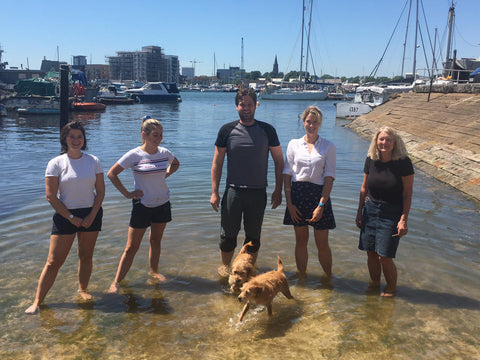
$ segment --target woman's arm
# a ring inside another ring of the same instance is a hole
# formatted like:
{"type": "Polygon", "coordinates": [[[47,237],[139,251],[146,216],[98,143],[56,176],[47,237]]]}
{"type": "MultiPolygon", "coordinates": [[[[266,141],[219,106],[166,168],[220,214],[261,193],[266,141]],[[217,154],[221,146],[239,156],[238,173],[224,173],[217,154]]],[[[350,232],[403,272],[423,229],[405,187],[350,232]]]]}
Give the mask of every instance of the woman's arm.
{"type": "Polygon", "coordinates": [[[82,219],[78,217],[74,216],[73,218],[70,218],[71,213],[66,207],[60,200],[57,195],[59,187],[59,178],[55,176],[49,176],[45,178],[46,190],[46,197],[47,201],[51,204],[55,211],[68,220],[74,225],[78,227],[81,226],[82,219]]]}
{"type": "Polygon", "coordinates": [[[297,207],[292,203],[291,196],[291,192],[292,176],[288,174],[283,174],[283,181],[285,197],[288,211],[289,211],[292,220],[295,224],[301,220],[301,214],[297,207]]]}
{"type": "Polygon", "coordinates": [[[322,206],[318,205],[314,210],[311,219],[307,219],[307,221],[312,222],[316,222],[320,220],[323,216],[324,207],[327,201],[329,200],[331,191],[333,186],[334,178],[330,176],[326,176],[324,179],[324,183],[321,197],[319,203],[322,203],[322,206]]]}
{"type": "Polygon", "coordinates": [[[131,198],[137,199],[142,197],[144,193],[140,190],[135,190],[131,192],[128,191],[122,183],[118,176],[124,169],[124,168],[119,165],[117,161],[110,169],[107,174],[107,176],[110,180],[112,183],[122,195],[128,199],[133,199],[131,198]]]}
{"type": "Polygon", "coordinates": [[[168,177],[177,171],[180,165],[180,164],[177,158],[175,156],[172,162],[169,166],[166,171],[166,177],[168,177]]]}
{"type": "Polygon", "coordinates": [[[360,192],[358,207],[356,218],[356,223],[357,227],[361,228],[362,212],[362,211],[367,193],[367,184],[368,174],[364,173],[364,177],[360,192]]]}
{"type": "Polygon", "coordinates": [[[399,222],[398,223],[397,228],[398,232],[398,236],[404,236],[408,231],[407,223],[408,221],[408,217],[411,206],[413,190],[414,174],[408,176],[402,177],[403,191],[402,198],[403,196],[403,211],[399,222]]]}
{"type": "Polygon", "coordinates": [[[81,224],[84,228],[90,227],[94,220],[101,206],[104,199],[105,193],[105,189],[104,174],[100,173],[96,174],[95,191],[95,196],[94,201],[91,212],[84,218],[81,224]]]}

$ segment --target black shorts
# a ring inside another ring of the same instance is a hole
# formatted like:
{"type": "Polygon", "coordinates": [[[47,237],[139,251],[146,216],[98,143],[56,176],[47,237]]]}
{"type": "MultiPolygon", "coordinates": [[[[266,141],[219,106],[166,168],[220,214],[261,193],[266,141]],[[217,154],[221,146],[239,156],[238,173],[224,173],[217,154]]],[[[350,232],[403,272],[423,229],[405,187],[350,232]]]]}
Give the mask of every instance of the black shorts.
{"type": "Polygon", "coordinates": [[[132,200],[133,206],[131,213],[130,223],[129,226],[133,228],[145,228],[149,227],[153,223],[166,223],[172,221],[171,212],[171,205],[169,201],[159,206],[151,208],[145,206],[141,204],[140,200],[132,200]]]}
{"type": "MultiPolygon", "coordinates": [[[[53,215],[52,235],[61,235],[74,234],[78,232],[90,232],[101,231],[102,222],[103,214],[103,210],[104,209],[100,208],[95,218],[90,227],[86,228],[82,227],[78,227],[72,224],[69,220],[65,218],[57,212],[53,215]]],[[[88,208],[72,209],[68,210],[76,217],[84,218],[92,211],[92,207],[88,208]]]]}

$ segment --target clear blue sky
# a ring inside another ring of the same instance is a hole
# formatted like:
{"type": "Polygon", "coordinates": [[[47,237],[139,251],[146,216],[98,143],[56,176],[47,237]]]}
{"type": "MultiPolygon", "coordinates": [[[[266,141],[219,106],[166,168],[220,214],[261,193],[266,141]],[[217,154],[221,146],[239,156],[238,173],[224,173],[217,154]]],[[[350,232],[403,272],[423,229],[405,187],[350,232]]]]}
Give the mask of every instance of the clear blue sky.
{"type": "MultiPolygon", "coordinates": [[[[107,56],[116,55],[116,51],[138,51],[143,46],[153,45],[162,47],[167,55],[178,55],[182,67],[192,66],[191,61],[198,61],[195,65],[196,75],[213,75],[215,53],[217,68],[241,65],[241,39],[244,38],[244,67],[246,71],[258,70],[262,72],[272,71],[274,56],[278,56],[279,70],[285,72],[299,69],[300,50],[301,0],[114,0],[86,0],[81,2],[24,0],[16,1],[2,0],[2,18],[0,22],[0,46],[4,50],[3,61],[8,61],[9,66],[27,67],[27,58],[30,69],[40,69],[41,59],[57,60],[57,46],[60,60],[71,63],[72,55],[86,55],[89,63],[104,64],[107,56]]],[[[311,45],[316,75],[329,74],[335,76],[369,75],[381,56],[405,4],[406,0],[314,0],[312,24],[311,45]]],[[[458,57],[480,58],[480,0],[455,0],[456,13],[454,46],[458,51],[458,57]]],[[[442,49],[441,58],[445,58],[447,16],[451,0],[422,0],[433,44],[434,28],[438,29],[437,49],[442,49]]],[[[377,75],[389,76],[400,75],[406,20],[405,13],[377,75]]],[[[413,33],[408,37],[405,73],[413,70],[413,33]]],[[[417,51],[417,68],[426,67],[422,47],[417,51]]],[[[423,40],[427,43],[427,33],[423,26],[423,40]]],[[[308,70],[313,73],[311,58],[308,70]]],[[[433,61],[429,51],[428,62],[433,61]]],[[[425,22],[421,13],[422,27],[425,22]]]]}

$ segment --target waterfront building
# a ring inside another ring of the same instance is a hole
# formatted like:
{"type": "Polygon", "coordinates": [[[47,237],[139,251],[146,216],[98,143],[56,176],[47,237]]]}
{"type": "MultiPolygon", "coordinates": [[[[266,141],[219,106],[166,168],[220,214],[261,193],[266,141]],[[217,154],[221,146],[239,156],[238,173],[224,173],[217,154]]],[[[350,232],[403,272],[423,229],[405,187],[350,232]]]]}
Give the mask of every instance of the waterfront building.
{"type": "Polygon", "coordinates": [[[182,67],[182,75],[185,79],[186,81],[190,80],[195,77],[194,68],[192,67],[182,67]]]}
{"type": "Polygon", "coordinates": [[[107,56],[110,67],[109,78],[122,81],[129,80],[137,80],[145,82],[170,81],[178,80],[178,74],[179,70],[178,57],[174,56],[165,56],[161,47],[157,46],[144,46],[141,51],[121,51],[117,52],[117,56],[107,56]]]}
{"type": "Polygon", "coordinates": [[[240,67],[230,67],[227,69],[217,69],[217,78],[223,83],[233,83],[237,80],[241,78],[241,71],[240,67]]]}
{"type": "Polygon", "coordinates": [[[105,64],[87,64],[85,68],[85,75],[88,81],[90,82],[101,79],[106,81],[107,83],[109,79],[109,65],[105,64]]]}

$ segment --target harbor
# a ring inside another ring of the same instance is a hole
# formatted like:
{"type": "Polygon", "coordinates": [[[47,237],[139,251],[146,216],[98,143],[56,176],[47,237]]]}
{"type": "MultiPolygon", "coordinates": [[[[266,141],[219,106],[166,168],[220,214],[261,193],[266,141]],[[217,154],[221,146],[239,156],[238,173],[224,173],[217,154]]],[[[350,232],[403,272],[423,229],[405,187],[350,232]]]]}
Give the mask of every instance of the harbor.
{"type": "MultiPolygon", "coordinates": [[[[408,235],[402,239],[396,261],[399,273],[398,294],[394,300],[366,294],[368,275],[365,254],[357,249],[358,237],[355,218],[364,162],[369,142],[347,126],[352,121],[335,118],[334,100],[316,102],[325,115],[320,134],[337,145],[337,174],[332,193],[333,209],[338,227],[330,232],[330,244],[333,255],[333,279],[331,284],[323,282],[313,240],[309,245],[308,277],[304,283],[295,278],[294,237],[293,228],[282,224],[285,202],[274,211],[267,206],[258,261],[258,272],[274,269],[277,255],[282,258],[294,301],[280,295],[274,300],[272,317],[261,307],[252,309],[241,324],[236,322],[242,306],[218,279],[217,268],[220,263],[218,247],[220,217],[210,206],[210,170],[216,134],[221,125],[236,118],[233,93],[182,93],[182,103],[142,103],[131,106],[108,106],[104,112],[70,113],[70,119],[80,120],[86,127],[89,152],[99,157],[105,172],[126,151],[140,144],[140,119],[147,114],[162,121],[164,129],[163,145],[171,150],[181,163],[179,170],[167,180],[171,191],[173,219],[165,230],[159,271],[167,277],[167,283],[151,283],[148,276],[148,240],[144,240],[119,295],[108,295],[106,291],[113,278],[125,242],[131,205],[107,179],[103,226],[94,253],[94,267],[89,289],[95,302],[85,303],[78,298],[76,242],[38,316],[26,316],[23,311],[31,304],[39,276],[48,252],[52,210],[44,195],[44,171],[48,160],[58,154],[58,115],[24,116],[12,113],[1,119],[0,150],[5,160],[1,165],[0,191],[3,195],[0,204],[0,280],[3,295],[0,299],[0,354],[3,359],[36,359],[40,358],[81,359],[238,359],[245,358],[270,359],[302,357],[306,359],[367,359],[385,357],[404,359],[475,359],[479,357],[480,291],[478,284],[478,270],[480,207],[472,198],[427,174],[416,165],[413,199],[408,235]]],[[[306,101],[273,102],[260,101],[255,117],[275,126],[284,152],[290,139],[305,134],[298,115],[311,103],[306,101]]],[[[131,173],[126,172],[121,177],[129,188],[134,183],[131,173]]],[[[273,188],[273,165],[270,161],[268,194],[273,188]]],[[[392,99],[371,112],[370,116],[395,103],[392,99]]]]}
{"type": "Polygon", "coordinates": [[[415,167],[462,192],[480,202],[480,121],[478,115],[480,111],[480,93],[423,93],[411,92],[401,94],[364,115],[357,118],[347,126],[365,139],[370,139],[380,126],[390,126],[398,130],[405,142],[408,150],[414,161],[415,167]]]}

